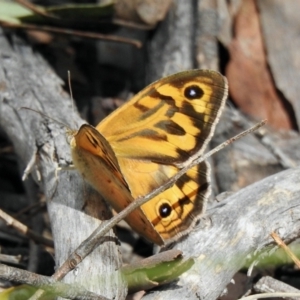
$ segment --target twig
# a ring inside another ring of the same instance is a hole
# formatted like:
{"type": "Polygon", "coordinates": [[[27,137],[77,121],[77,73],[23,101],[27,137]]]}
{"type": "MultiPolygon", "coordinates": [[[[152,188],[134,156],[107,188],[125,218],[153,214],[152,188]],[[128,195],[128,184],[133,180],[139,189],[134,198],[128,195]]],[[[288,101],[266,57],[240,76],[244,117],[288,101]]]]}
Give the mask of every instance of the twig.
{"type": "Polygon", "coordinates": [[[1,21],[0,24],[1,26],[11,28],[19,28],[27,30],[36,30],[49,32],[68,35],[72,36],[76,36],[84,38],[97,39],[105,40],[120,43],[125,43],[130,44],[138,48],[142,48],[142,44],[140,41],[123,37],[111,35],[99,34],[101,33],[86,32],[82,31],[63,28],[54,27],[29,24],[17,24],[5,22],[1,21]]]}
{"type": "Polygon", "coordinates": [[[14,256],[12,255],[0,254],[0,261],[3,262],[13,264],[20,264],[21,259],[21,255],[14,256]]]}
{"type": "Polygon", "coordinates": [[[149,30],[154,29],[155,26],[151,25],[149,25],[138,23],[131,21],[120,19],[116,17],[114,17],[111,21],[111,23],[116,25],[125,27],[130,28],[141,30],[149,30]]]}
{"type": "MultiPolygon", "coordinates": [[[[295,294],[296,293],[300,293],[299,289],[297,289],[281,281],[275,279],[269,276],[264,276],[253,286],[253,290],[254,292],[263,294],[266,293],[291,293],[295,294]]],[[[290,300],[299,299],[299,297],[293,298],[295,297],[287,297],[289,298],[284,298],[290,300]]]]}
{"type": "MultiPolygon", "coordinates": [[[[31,173],[33,169],[36,165],[37,151],[37,149],[36,148],[34,152],[33,152],[31,157],[23,173],[22,177],[22,181],[25,181],[30,173],[31,173]]],[[[41,176],[39,172],[37,172],[37,180],[39,181],[41,180],[41,176]]]]}
{"type": "Polygon", "coordinates": [[[239,299],[240,300],[251,300],[262,299],[271,298],[273,299],[279,297],[283,298],[292,297],[296,297],[300,298],[300,293],[288,293],[276,292],[274,293],[270,293],[258,294],[244,297],[239,299]]]}
{"type": "Polygon", "coordinates": [[[32,215],[33,215],[39,212],[43,209],[45,209],[46,205],[46,203],[44,199],[43,201],[31,204],[20,210],[16,213],[15,213],[13,217],[17,219],[18,218],[28,212],[32,215]]]}
{"type": "Polygon", "coordinates": [[[297,166],[297,163],[294,161],[287,155],[277,146],[275,144],[271,137],[266,135],[266,134],[265,130],[260,130],[256,132],[256,134],[260,139],[263,145],[264,145],[276,156],[283,167],[287,169],[289,168],[293,168],[297,166]]]}
{"type": "Polygon", "coordinates": [[[0,218],[1,218],[6,222],[8,226],[11,226],[19,232],[24,235],[30,238],[36,242],[53,248],[55,246],[54,245],[53,241],[42,236],[38,234],[37,234],[26,226],[6,213],[2,210],[0,208],[0,218]]]}
{"type": "Polygon", "coordinates": [[[15,0],[15,2],[16,2],[30,10],[35,13],[39,15],[43,16],[47,18],[51,17],[53,18],[54,16],[50,14],[40,7],[37,6],[26,0],[15,0]]]}
{"type": "MultiPolygon", "coordinates": [[[[282,166],[287,169],[289,168],[293,168],[297,166],[297,163],[290,158],[278,147],[274,141],[270,136],[266,134],[266,129],[264,128],[260,128],[262,129],[256,131],[255,134],[259,139],[263,145],[269,149],[273,154],[273,155],[277,157],[282,166]]],[[[241,114],[239,111],[232,107],[231,110],[233,111],[236,118],[236,122],[238,122],[244,129],[249,127],[250,126],[254,123],[247,120],[239,114],[241,114]]]]}
{"type": "Polygon", "coordinates": [[[287,254],[294,262],[297,266],[299,269],[300,267],[300,262],[298,258],[295,255],[284,242],[275,232],[272,232],[271,235],[272,237],[275,241],[287,254]]]}
{"type": "Polygon", "coordinates": [[[9,153],[9,154],[14,152],[13,146],[5,146],[7,147],[3,146],[5,147],[1,147],[0,151],[0,155],[3,154],[9,153]]]}
{"type": "Polygon", "coordinates": [[[93,299],[104,300],[108,300],[107,298],[99,296],[91,292],[87,291],[83,288],[75,284],[73,285],[57,282],[52,278],[16,268],[0,264],[0,279],[6,280],[23,284],[27,284],[33,286],[41,288],[46,291],[61,297],[71,299],[84,300],[93,299]]]}

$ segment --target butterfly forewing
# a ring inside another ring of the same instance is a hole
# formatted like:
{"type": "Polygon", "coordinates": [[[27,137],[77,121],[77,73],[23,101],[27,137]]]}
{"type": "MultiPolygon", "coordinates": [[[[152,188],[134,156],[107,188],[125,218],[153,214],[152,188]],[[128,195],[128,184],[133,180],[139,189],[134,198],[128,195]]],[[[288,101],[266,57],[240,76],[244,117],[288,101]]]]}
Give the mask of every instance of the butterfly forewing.
{"type": "MultiPolygon", "coordinates": [[[[89,125],[83,125],[71,141],[71,146],[73,161],[74,164],[84,177],[112,206],[118,212],[122,210],[135,200],[134,199],[124,178],[119,167],[119,164],[113,151],[103,136],[93,127],[89,125]]],[[[163,245],[163,241],[158,232],[154,230],[151,223],[141,209],[137,209],[129,215],[126,220],[136,231],[150,240],[159,245],[163,245]]]]}
{"type": "Polygon", "coordinates": [[[98,125],[97,129],[106,137],[118,157],[142,158],[160,163],[182,163],[195,153],[204,148],[213,130],[227,96],[226,80],[221,74],[212,71],[194,70],[192,71],[184,72],[167,77],[152,84],[115,112],[98,125]]]}

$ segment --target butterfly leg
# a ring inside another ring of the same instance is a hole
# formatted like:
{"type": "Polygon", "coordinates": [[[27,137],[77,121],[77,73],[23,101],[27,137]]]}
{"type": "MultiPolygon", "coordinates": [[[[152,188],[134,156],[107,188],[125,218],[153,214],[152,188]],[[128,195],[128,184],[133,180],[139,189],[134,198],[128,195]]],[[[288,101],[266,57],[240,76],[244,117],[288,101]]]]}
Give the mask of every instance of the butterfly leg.
{"type": "Polygon", "coordinates": [[[75,170],[76,169],[74,165],[75,164],[70,164],[72,165],[64,166],[60,166],[55,169],[55,178],[58,179],[58,172],[63,171],[71,170],[75,170]]]}
{"type": "Polygon", "coordinates": [[[36,173],[36,175],[39,182],[41,179],[41,175],[39,171],[36,167],[37,151],[37,149],[36,148],[32,155],[23,173],[22,180],[25,181],[30,173],[32,172],[35,167],[36,173]]]}

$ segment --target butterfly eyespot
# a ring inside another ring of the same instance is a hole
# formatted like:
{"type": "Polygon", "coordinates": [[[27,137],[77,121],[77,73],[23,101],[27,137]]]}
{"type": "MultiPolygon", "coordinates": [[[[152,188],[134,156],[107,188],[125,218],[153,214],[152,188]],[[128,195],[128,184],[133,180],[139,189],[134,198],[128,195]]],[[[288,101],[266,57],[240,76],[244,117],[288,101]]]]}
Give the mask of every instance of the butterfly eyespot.
{"type": "Polygon", "coordinates": [[[192,85],[187,87],[186,87],[184,91],[184,95],[186,98],[191,100],[196,99],[202,98],[203,94],[204,96],[204,92],[199,86],[195,85],[192,85]]]}
{"type": "Polygon", "coordinates": [[[166,218],[166,217],[170,216],[170,215],[172,211],[172,207],[167,203],[162,204],[159,208],[159,213],[162,218],[166,218]]]}

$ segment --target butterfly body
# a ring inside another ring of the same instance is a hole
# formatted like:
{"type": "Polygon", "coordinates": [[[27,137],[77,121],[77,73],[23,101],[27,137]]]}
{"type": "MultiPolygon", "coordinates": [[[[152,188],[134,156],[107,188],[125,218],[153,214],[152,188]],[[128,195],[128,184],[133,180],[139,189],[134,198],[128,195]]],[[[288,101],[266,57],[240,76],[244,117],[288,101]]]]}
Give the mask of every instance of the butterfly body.
{"type": "MultiPolygon", "coordinates": [[[[153,83],[140,92],[132,99],[98,124],[96,128],[89,125],[83,125],[74,136],[71,142],[72,153],[74,164],[83,175],[103,196],[113,206],[116,211],[120,211],[138,197],[143,196],[164,183],[197,155],[203,152],[213,133],[215,127],[225,103],[227,95],[227,83],[225,78],[217,72],[204,70],[191,70],[166,77],[153,83]]],[[[160,194],[129,215],[126,220],[132,228],[154,243],[161,245],[174,240],[188,231],[203,212],[207,198],[210,192],[209,168],[208,163],[204,162],[191,169],[170,188],[160,194]]]]}

